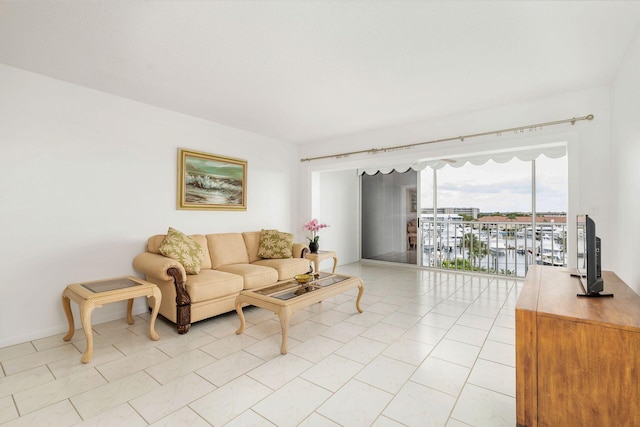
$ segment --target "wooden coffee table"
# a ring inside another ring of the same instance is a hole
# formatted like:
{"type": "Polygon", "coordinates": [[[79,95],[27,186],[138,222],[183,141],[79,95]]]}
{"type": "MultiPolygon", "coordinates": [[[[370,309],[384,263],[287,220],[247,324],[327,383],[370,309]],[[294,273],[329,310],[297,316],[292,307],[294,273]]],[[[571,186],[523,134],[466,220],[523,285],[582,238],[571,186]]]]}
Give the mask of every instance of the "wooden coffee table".
{"type": "Polygon", "coordinates": [[[254,290],[244,290],[237,296],[235,305],[241,324],[235,334],[241,334],[245,327],[245,320],[242,310],[243,305],[254,305],[271,311],[278,315],[281,325],[282,337],[281,354],[286,354],[289,322],[292,316],[300,309],[322,301],[327,298],[357,287],[359,292],[355,304],[357,311],[363,313],[360,302],[364,289],[364,285],[361,278],[320,272],[315,274],[314,278],[306,286],[300,285],[293,279],[282,283],[265,288],[254,290]]]}
{"type": "Polygon", "coordinates": [[[133,324],[132,309],[134,298],[144,296],[149,299],[149,306],[153,307],[149,324],[149,334],[152,341],[160,338],[154,328],[161,301],[161,293],[158,287],[154,284],[132,276],[125,276],[116,278],[72,284],[67,286],[62,295],[62,304],[68,320],[69,330],[63,340],[68,342],[73,336],[75,330],[73,316],[70,305],[70,299],[79,304],[81,321],[86,339],[86,350],[81,359],[82,363],[87,363],[91,360],[93,353],[93,338],[91,320],[91,315],[94,309],[108,303],[128,300],[127,313],[127,320],[129,324],[133,324]]]}

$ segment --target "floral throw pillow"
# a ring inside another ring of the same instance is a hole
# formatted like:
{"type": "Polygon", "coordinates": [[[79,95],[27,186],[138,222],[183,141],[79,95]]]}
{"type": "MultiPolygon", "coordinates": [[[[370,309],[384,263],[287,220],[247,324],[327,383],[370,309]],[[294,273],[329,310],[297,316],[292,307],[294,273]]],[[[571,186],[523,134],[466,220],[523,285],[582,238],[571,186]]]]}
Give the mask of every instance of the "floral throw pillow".
{"type": "Polygon", "coordinates": [[[200,270],[202,258],[205,252],[201,246],[193,239],[177,230],[169,228],[167,235],[159,248],[159,252],[165,256],[174,259],[183,265],[187,274],[198,275],[200,270]]]}
{"type": "Polygon", "coordinates": [[[258,254],[259,258],[273,259],[292,258],[293,234],[289,233],[281,232],[277,230],[261,230],[259,243],[258,254]]]}

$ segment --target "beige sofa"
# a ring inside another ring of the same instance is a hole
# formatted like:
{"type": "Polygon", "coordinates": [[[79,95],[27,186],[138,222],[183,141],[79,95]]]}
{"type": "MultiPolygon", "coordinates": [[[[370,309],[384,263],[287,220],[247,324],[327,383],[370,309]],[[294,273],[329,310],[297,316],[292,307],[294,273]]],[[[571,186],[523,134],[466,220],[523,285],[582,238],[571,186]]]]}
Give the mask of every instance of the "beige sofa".
{"type": "Polygon", "coordinates": [[[133,263],[134,268],[145,275],[146,280],[155,284],[161,289],[162,297],[159,313],[169,320],[176,323],[179,334],[188,333],[191,323],[218,315],[235,309],[235,298],[243,289],[257,289],[281,282],[310,271],[310,262],[304,258],[309,249],[305,244],[294,243],[292,248],[293,258],[263,259],[258,256],[261,231],[256,232],[228,233],[189,236],[204,249],[199,275],[187,274],[183,265],[171,258],[163,256],[159,249],[166,235],[156,235],[149,238],[145,252],[135,256],[133,263]]]}

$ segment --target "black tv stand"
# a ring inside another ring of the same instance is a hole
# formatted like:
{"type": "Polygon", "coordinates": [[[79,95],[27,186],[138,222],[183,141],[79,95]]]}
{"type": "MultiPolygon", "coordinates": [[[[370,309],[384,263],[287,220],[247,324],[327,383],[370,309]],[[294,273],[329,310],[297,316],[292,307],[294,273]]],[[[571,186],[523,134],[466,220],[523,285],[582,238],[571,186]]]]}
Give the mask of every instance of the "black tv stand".
{"type": "Polygon", "coordinates": [[[615,295],[611,293],[597,293],[593,292],[595,293],[589,293],[577,294],[577,297],[587,297],[591,298],[606,297],[612,297],[615,295]]]}
{"type": "MultiPolygon", "coordinates": [[[[586,291],[583,293],[579,293],[575,296],[580,297],[594,298],[607,297],[612,297],[615,295],[611,293],[590,292],[586,292],[586,291]]],[[[576,277],[582,279],[586,278],[586,275],[579,272],[573,272],[569,274],[572,277],[576,277]]],[[[582,281],[583,280],[580,280],[580,284],[583,290],[585,290],[585,287],[582,281]]]]}

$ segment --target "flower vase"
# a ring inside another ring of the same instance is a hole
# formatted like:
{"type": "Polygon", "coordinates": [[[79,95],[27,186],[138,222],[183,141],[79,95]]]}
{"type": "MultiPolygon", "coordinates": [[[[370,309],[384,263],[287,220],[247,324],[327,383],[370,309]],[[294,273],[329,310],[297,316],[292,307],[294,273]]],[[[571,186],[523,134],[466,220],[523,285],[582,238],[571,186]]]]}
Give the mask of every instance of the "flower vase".
{"type": "Polygon", "coordinates": [[[309,244],[309,246],[310,252],[315,254],[318,253],[319,247],[319,243],[316,241],[311,241],[309,244]]]}

